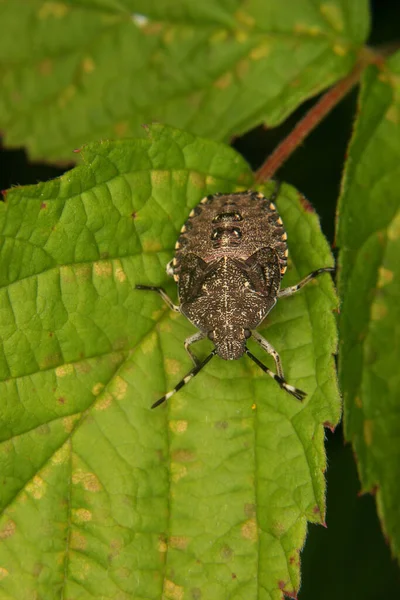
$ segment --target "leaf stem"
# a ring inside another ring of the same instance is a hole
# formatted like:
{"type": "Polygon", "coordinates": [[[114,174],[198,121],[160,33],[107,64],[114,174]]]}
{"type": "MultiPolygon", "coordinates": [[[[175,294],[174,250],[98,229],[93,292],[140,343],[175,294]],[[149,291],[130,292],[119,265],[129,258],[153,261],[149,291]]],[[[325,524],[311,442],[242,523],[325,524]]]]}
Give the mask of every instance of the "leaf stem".
{"type": "Polygon", "coordinates": [[[350,91],[358,82],[362,73],[367,66],[371,64],[375,64],[382,65],[384,57],[367,47],[362,49],[359,59],[351,73],[326,92],[296,125],[286,138],[280,143],[255,174],[255,179],[256,183],[262,183],[271,178],[310,133],[350,91]]]}

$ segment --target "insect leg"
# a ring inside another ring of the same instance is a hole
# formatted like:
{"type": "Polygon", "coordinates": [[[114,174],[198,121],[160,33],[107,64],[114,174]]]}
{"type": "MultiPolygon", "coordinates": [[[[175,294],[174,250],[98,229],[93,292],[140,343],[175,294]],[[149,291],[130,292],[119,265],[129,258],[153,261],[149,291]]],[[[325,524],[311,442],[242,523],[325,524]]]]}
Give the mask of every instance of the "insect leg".
{"type": "Polygon", "coordinates": [[[280,387],[292,395],[297,399],[301,401],[306,397],[306,393],[290,385],[281,377],[277,375],[262,363],[246,348],[245,351],[248,356],[265,372],[277,382],[280,387]]]}
{"type": "Polygon", "coordinates": [[[288,287],[279,291],[278,294],[278,298],[289,296],[300,290],[303,287],[310,281],[319,275],[326,272],[334,272],[335,269],[332,267],[328,267],[324,268],[321,268],[314,271],[302,280],[296,285],[288,287]]]}
{"type": "Polygon", "coordinates": [[[284,381],[284,374],[282,365],[280,357],[278,353],[270,343],[262,336],[256,331],[253,331],[252,334],[253,339],[269,354],[272,356],[275,362],[278,376],[284,381]]]}
{"type": "Polygon", "coordinates": [[[217,353],[215,348],[202,362],[198,364],[177,384],[175,388],[160,398],[159,400],[152,404],[151,408],[155,408],[171,397],[175,393],[178,391],[192,379],[213,357],[217,353]]]}
{"type": "Polygon", "coordinates": [[[206,336],[201,332],[197,332],[185,340],[184,345],[185,349],[191,358],[195,366],[199,365],[199,361],[198,359],[193,353],[190,349],[190,345],[204,338],[206,336]]]}
{"type": "Polygon", "coordinates": [[[169,307],[171,309],[176,312],[180,312],[180,307],[174,304],[167,294],[166,293],[163,288],[154,286],[137,285],[136,284],[135,289],[149,291],[153,291],[158,293],[163,299],[169,307]]]}

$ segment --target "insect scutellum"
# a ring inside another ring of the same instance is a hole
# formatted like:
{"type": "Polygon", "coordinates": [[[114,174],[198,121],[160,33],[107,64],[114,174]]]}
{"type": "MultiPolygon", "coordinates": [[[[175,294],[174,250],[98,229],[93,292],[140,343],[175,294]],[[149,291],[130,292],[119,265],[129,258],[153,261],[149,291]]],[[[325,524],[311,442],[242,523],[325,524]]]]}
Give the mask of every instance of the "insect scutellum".
{"type": "Polygon", "coordinates": [[[287,235],[274,203],[280,187],[278,182],[273,193],[268,199],[258,191],[213,194],[204,198],[191,212],[181,231],[175,246],[175,257],[167,264],[167,273],[174,278],[178,285],[179,305],[175,305],[161,287],[137,285],[136,289],[158,292],[171,309],[184,315],[200,330],[185,340],[184,346],[195,365],[176,386],[153,404],[152,409],[163,403],[186,384],[217,354],[225,360],[236,360],[245,354],[278,383],[280,387],[299,400],[303,400],[307,394],[286,382],[280,356],[274,348],[256,329],[275,305],[278,299],[295,293],[320,274],[334,271],[334,267],[326,267],[315,270],[297,284],[281,290],[280,284],[287,267],[287,235]],[[275,360],[276,374],[248,350],[246,342],[250,337],[275,360]],[[201,363],[193,353],[190,345],[204,338],[209,338],[214,344],[214,349],[201,363]]]}

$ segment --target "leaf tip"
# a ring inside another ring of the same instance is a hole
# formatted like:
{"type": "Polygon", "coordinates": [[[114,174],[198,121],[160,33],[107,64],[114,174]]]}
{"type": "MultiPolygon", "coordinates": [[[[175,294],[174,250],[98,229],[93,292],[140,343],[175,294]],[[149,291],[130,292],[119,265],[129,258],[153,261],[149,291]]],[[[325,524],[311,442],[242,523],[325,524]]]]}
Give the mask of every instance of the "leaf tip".
{"type": "Polygon", "coordinates": [[[323,424],[324,428],[328,428],[334,434],[336,427],[337,426],[329,421],[325,421],[323,424]]]}

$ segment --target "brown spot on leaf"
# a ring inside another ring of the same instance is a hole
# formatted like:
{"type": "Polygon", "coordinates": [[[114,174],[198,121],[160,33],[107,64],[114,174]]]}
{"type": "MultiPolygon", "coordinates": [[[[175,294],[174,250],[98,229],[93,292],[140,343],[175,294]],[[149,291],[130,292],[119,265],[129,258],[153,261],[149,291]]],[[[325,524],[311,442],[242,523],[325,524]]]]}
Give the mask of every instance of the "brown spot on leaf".
{"type": "Polygon", "coordinates": [[[184,596],[184,589],[182,586],[176,585],[173,581],[167,580],[165,580],[164,585],[164,596],[170,600],[183,600],[184,596]]]}
{"type": "Polygon", "coordinates": [[[16,525],[15,522],[10,519],[9,519],[0,531],[0,540],[9,538],[10,537],[14,535],[16,529],[16,525]]]}
{"type": "Polygon", "coordinates": [[[222,547],[220,553],[222,559],[226,561],[227,561],[231,560],[234,555],[234,552],[232,548],[226,544],[223,546],[222,547]]]}
{"type": "Polygon", "coordinates": [[[188,537],[184,536],[171,536],[169,539],[169,546],[176,549],[184,550],[187,548],[189,541],[188,537]]]}
{"type": "Polygon", "coordinates": [[[323,425],[325,426],[323,427],[330,429],[330,430],[333,434],[335,430],[335,425],[328,421],[325,421],[323,425]]]}
{"type": "Polygon", "coordinates": [[[309,213],[313,213],[315,212],[313,206],[305,196],[301,194],[299,194],[299,196],[300,202],[304,210],[309,213]]]}
{"type": "Polygon", "coordinates": [[[172,454],[172,460],[176,462],[191,462],[196,459],[196,455],[193,451],[185,449],[181,449],[174,451],[172,454]]]}
{"type": "Polygon", "coordinates": [[[256,516],[256,505],[253,503],[245,503],[244,507],[244,511],[245,515],[249,518],[252,518],[256,516]]]}
{"type": "Polygon", "coordinates": [[[241,529],[242,536],[247,539],[254,542],[257,541],[258,537],[257,524],[254,518],[247,520],[242,526],[241,529]]]}

